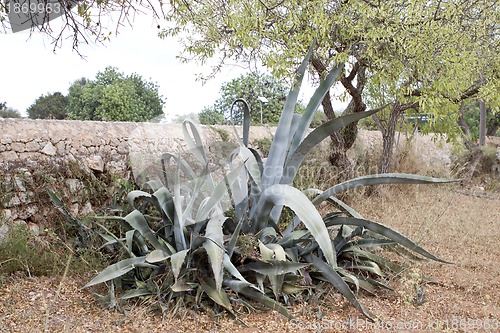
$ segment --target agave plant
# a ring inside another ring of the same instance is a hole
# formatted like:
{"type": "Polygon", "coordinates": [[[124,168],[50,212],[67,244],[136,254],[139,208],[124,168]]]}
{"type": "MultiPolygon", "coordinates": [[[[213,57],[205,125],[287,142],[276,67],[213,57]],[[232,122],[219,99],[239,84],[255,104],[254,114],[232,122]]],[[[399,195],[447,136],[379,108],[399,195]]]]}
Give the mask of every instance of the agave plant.
{"type": "Polygon", "coordinates": [[[310,150],[333,132],[378,110],[343,116],[325,123],[308,134],[309,125],[323,98],[343,69],[343,65],[336,66],[323,80],[312,97],[303,115],[294,114],[301,82],[312,52],[311,48],[298,70],[294,85],[289,94],[266,161],[249,145],[249,108],[243,100],[235,101],[244,105],[243,135],[236,150],[231,154],[222,176],[217,181],[217,172],[210,172],[210,164],[197,129],[191,122],[187,121],[182,124],[187,145],[197,162],[198,168],[179,156],[167,153],[161,156],[164,171],[162,179],[148,180],[143,191],[131,191],[128,196],[132,212],[123,217],[104,217],[121,220],[127,228],[124,235],[103,234],[106,244],[122,254],[122,259],[106,268],[86,285],[86,287],[107,282],[114,296],[115,284],[126,290],[120,299],[139,297],[154,299],[164,310],[175,309],[187,303],[201,305],[209,299],[236,316],[234,303],[250,305],[249,300],[253,300],[292,318],[285,305],[290,296],[301,293],[319,283],[330,283],[362,313],[372,320],[375,316],[358,301],[357,292],[362,289],[372,293],[378,288],[388,288],[385,277],[401,270],[400,266],[371,251],[377,247],[392,247],[396,245],[429,259],[444,262],[398,232],[379,223],[366,219],[335,196],[339,193],[359,186],[395,183],[423,184],[448,182],[450,180],[403,174],[382,174],[355,178],[325,190],[311,189],[299,190],[291,185],[302,162],[310,150]],[[316,207],[325,201],[333,202],[340,209],[321,217],[316,207]],[[293,214],[293,220],[287,222],[279,218],[285,205],[293,214]]]}

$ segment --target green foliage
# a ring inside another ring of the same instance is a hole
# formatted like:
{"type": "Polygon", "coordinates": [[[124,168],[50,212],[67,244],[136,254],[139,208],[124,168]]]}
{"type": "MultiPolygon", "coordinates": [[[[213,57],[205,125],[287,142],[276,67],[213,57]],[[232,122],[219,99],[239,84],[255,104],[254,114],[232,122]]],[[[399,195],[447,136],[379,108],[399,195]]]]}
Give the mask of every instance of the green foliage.
{"type": "Polygon", "coordinates": [[[58,91],[54,93],[45,95],[42,95],[27,109],[28,117],[32,119],[65,119],[67,116],[68,98],[58,91]]]}
{"type": "Polygon", "coordinates": [[[54,244],[47,242],[44,243],[35,237],[25,226],[19,225],[10,229],[5,238],[0,241],[0,274],[11,274],[15,272],[22,272],[28,275],[38,276],[45,275],[53,275],[59,273],[64,267],[64,260],[63,251],[54,244]]]}
{"type": "MultiPolygon", "coordinates": [[[[477,141],[479,138],[479,131],[480,115],[479,104],[477,101],[465,103],[464,119],[468,126],[470,131],[470,139],[473,141],[477,141]]],[[[492,109],[487,109],[487,119],[486,121],[487,135],[500,136],[500,111],[495,114],[492,109]]]]}
{"type": "Polygon", "coordinates": [[[248,145],[249,126],[248,107],[244,102],[243,138],[228,160],[212,170],[196,127],[189,121],[183,123],[186,144],[196,164],[168,152],[161,157],[165,179],[152,179],[145,184],[144,191],[131,191],[128,196],[133,211],[122,217],[110,217],[106,219],[121,221],[125,231],[116,235],[100,223],[106,245],[121,255],[119,261],[110,265],[89,282],[86,287],[106,282],[110,287],[110,297],[115,300],[115,285],[126,289],[120,300],[137,297],[153,300],[165,311],[171,310],[175,313],[182,304],[199,305],[208,300],[235,315],[233,304],[254,300],[291,318],[290,314],[283,305],[314,291],[314,285],[329,283],[339,290],[359,311],[369,318],[375,318],[358,300],[356,293],[362,289],[374,294],[377,288],[388,288],[387,279],[404,268],[371,251],[375,248],[400,246],[433,260],[444,262],[399,233],[379,223],[363,219],[360,214],[335,197],[341,192],[361,186],[394,183],[426,184],[448,180],[402,174],[385,174],[361,177],[338,184],[324,191],[308,189],[303,192],[292,185],[298,169],[309,151],[334,131],[375,112],[371,111],[345,116],[329,121],[307,134],[309,126],[322,99],[336,79],[335,74],[327,75],[301,116],[295,113],[300,86],[311,51],[300,66],[293,88],[289,94],[266,160],[248,145]],[[340,209],[321,217],[317,208],[324,200],[336,204],[340,209]],[[285,215],[281,213],[284,206],[288,208],[285,215]]]}
{"type": "Polygon", "coordinates": [[[20,118],[21,116],[21,115],[18,110],[13,109],[9,107],[7,107],[5,102],[0,102],[0,118],[20,118]]]}
{"type": "MultiPolygon", "coordinates": [[[[261,124],[260,112],[262,106],[262,113],[263,123],[268,124],[277,124],[285,103],[287,89],[284,83],[271,75],[258,73],[249,73],[241,76],[222,85],[220,92],[221,96],[211,107],[206,107],[200,112],[199,117],[201,123],[210,125],[231,123],[231,110],[233,103],[236,99],[244,99],[250,108],[251,112],[251,124],[261,124]]],[[[234,123],[241,124],[243,117],[242,105],[236,104],[232,110],[232,115],[234,123]]],[[[304,107],[298,102],[296,111],[299,113],[303,112],[304,107]]]]}
{"type": "MultiPolygon", "coordinates": [[[[361,98],[362,102],[372,107],[388,104],[402,108],[418,109],[422,112],[434,114],[434,131],[445,133],[451,138],[457,138],[460,132],[456,123],[459,102],[466,96],[477,95],[492,108],[498,110],[500,89],[498,77],[500,44],[498,38],[499,10],[488,0],[460,0],[427,2],[418,0],[376,1],[355,0],[351,1],[282,1],[270,3],[252,0],[202,3],[192,1],[173,1],[166,18],[174,23],[172,28],[163,30],[162,36],[179,36],[184,43],[183,60],[188,61],[194,58],[203,61],[222,53],[219,67],[234,60],[253,62],[257,59],[279,77],[290,77],[302,55],[313,40],[317,40],[315,57],[328,69],[340,62],[348,62],[343,75],[341,98],[361,98]],[[359,88],[360,82],[365,88],[359,88]]],[[[325,74],[315,68],[316,78],[325,74]]]]}
{"type": "Polygon", "coordinates": [[[95,80],[87,81],[77,80],[69,89],[69,99],[68,114],[70,119],[108,121],[147,121],[159,116],[163,115],[163,106],[164,102],[158,92],[158,87],[155,83],[147,81],[137,74],[126,75],[120,72],[115,68],[111,67],[107,67],[104,71],[97,74],[95,80]]]}

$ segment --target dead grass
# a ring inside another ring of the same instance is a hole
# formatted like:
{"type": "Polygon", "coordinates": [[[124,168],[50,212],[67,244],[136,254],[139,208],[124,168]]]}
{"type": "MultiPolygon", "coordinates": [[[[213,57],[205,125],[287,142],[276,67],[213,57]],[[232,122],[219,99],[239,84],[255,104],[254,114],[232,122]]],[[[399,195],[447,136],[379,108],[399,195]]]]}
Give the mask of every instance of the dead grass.
{"type": "Polygon", "coordinates": [[[242,313],[241,318],[249,327],[244,327],[226,316],[214,317],[206,313],[184,312],[182,317],[162,318],[161,314],[136,303],[126,303],[126,315],[101,307],[89,291],[79,289],[91,276],[69,277],[63,282],[57,295],[60,278],[11,278],[0,287],[0,332],[43,332],[48,308],[47,331],[54,332],[216,332],[294,332],[298,331],[359,332],[498,332],[500,316],[500,269],[498,265],[500,230],[500,196],[491,193],[491,198],[477,197],[458,193],[459,187],[455,186],[441,186],[387,187],[369,199],[353,200],[350,204],[366,217],[382,222],[409,236],[431,252],[456,264],[450,265],[427,262],[414,264],[407,274],[390,282],[398,293],[381,293],[377,298],[361,294],[361,301],[383,321],[376,326],[367,322],[334,291],[329,292],[319,301],[297,305],[289,310],[298,318],[294,321],[287,321],[283,316],[271,311],[249,314],[242,313]],[[425,289],[425,301],[418,307],[411,301],[415,295],[415,284],[423,284],[416,272],[437,280],[438,284],[426,284],[425,289]]]}

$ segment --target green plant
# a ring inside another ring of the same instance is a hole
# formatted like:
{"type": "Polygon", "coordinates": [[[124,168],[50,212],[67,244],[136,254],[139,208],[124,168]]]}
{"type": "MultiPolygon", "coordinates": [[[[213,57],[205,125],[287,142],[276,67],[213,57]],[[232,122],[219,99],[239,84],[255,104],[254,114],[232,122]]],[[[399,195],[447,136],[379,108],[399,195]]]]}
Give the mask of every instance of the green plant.
{"type": "Polygon", "coordinates": [[[272,139],[268,137],[266,137],[259,139],[255,140],[254,145],[258,148],[261,153],[263,157],[267,157],[269,153],[270,148],[272,143],[272,139]]]}
{"type": "Polygon", "coordinates": [[[64,266],[64,260],[66,252],[59,244],[50,242],[34,236],[25,226],[18,225],[11,228],[5,237],[0,242],[0,274],[11,274],[17,272],[22,272],[29,276],[54,275],[60,272],[64,266]]]}
{"type": "Polygon", "coordinates": [[[209,163],[195,125],[188,121],[183,123],[186,144],[198,162],[198,174],[184,158],[167,153],[161,157],[164,169],[164,179],[151,179],[145,185],[145,191],[131,191],[128,196],[130,205],[136,209],[124,217],[108,217],[122,222],[127,231],[122,236],[109,232],[104,236],[108,246],[121,255],[121,260],[107,267],[85,286],[89,287],[102,283],[109,283],[111,303],[116,305],[115,286],[126,290],[120,300],[136,297],[154,299],[164,311],[171,310],[175,313],[182,305],[191,304],[202,307],[206,298],[236,316],[233,304],[238,303],[251,307],[247,300],[253,300],[292,318],[284,305],[306,290],[311,290],[315,284],[330,283],[344,295],[360,312],[373,320],[374,315],[359,302],[356,293],[361,289],[374,293],[377,287],[388,288],[385,277],[402,271],[401,266],[370,250],[379,247],[394,247],[405,248],[432,260],[444,262],[399,233],[379,223],[361,218],[360,214],[337,198],[337,194],[359,186],[395,183],[426,184],[449,180],[402,174],[384,174],[360,177],[335,185],[324,191],[309,189],[304,193],[291,185],[307,153],[334,131],[378,111],[374,110],[339,117],[325,123],[306,135],[310,124],[323,98],[342,70],[342,65],[337,66],[324,78],[301,116],[294,113],[301,82],[312,52],[312,47],[299,69],[295,83],[289,94],[265,163],[255,150],[248,147],[250,122],[248,105],[242,100],[236,100],[243,105],[243,137],[226,166],[227,172],[221,167],[209,173],[209,163]],[[334,203],[340,209],[321,217],[316,208],[325,200],[334,203]],[[280,219],[284,205],[293,217],[280,219]],[[223,212],[231,212],[230,219],[223,212]],[[313,196],[311,201],[305,194],[313,196]]]}

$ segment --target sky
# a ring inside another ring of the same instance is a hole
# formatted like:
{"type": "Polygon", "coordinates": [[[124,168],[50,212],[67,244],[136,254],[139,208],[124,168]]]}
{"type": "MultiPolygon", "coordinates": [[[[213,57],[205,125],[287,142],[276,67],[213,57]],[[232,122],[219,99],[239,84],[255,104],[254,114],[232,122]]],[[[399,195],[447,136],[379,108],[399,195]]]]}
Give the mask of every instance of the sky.
{"type": "MultiPolygon", "coordinates": [[[[202,66],[196,63],[182,63],[176,58],[182,50],[177,38],[161,39],[157,36],[158,30],[155,23],[147,15],[135,16],[133,27],[125,26],[119,30],[119,34],[103,45],[83,45],[78,49],[84,58],[72,49],[72,39],[64,40],[61,48],[55,50],[46,35],[34,32],[30,37],[28,32],[0,34],[0,48],[3,60],[0,69],[0,102],[7,102],[7,106],[16,109],[26,116],[26,110],[40,95],[59,91],[66,95],[70,84],[81,77],[93,79],[98,71],[103,71],[106,66],[114,66],[126,74],[137,73],[146,79],[158,83],[160,95],[165,97],[164,111],[167,119],[172,119],[176,116],[200,112],[204,107],[213,104],[217,98],[222,84],[247,72],[242,66],[225,66],[221,72],[204,84],[196,79],[197,74],[210,72],[210,66],[202,66]]],[[[306,102],[312,94],[313,88],[306,83],[300,98],[306,102]]]]}

